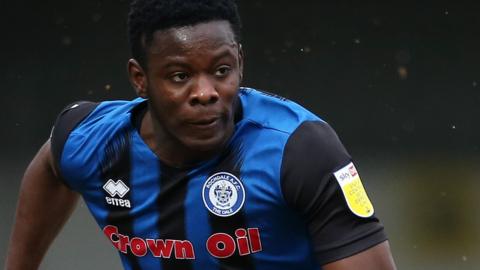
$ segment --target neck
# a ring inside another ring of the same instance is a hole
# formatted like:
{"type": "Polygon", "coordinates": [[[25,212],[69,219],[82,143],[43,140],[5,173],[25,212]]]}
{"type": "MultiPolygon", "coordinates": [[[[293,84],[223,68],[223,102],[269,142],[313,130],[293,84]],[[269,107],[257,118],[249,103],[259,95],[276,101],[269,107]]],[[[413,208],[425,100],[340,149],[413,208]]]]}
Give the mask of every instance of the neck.
{"type": "Polygon", "coordinates": [[[189,148],[175,137],[165,132],[159,121],[155,120],[149,110],[145,114],[142,120],[140,130],[140,135],[148,146],[157,156],[160,160],[171,167],[180,168],[191,167],[208,159],[220,153],[224,148],[224,146],[213,149],[215,150],[204,151],[189,148]]]}

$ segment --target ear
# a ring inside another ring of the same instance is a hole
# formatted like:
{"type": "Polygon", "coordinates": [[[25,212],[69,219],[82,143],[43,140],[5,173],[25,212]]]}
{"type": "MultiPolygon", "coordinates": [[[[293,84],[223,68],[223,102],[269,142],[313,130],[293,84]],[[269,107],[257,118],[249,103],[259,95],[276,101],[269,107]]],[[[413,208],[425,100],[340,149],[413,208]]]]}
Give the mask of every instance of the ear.
{"type": "Polygon", "coordinates": [[[242,82],[243,76],[244,56],[245,58],[244,52],[242,46],[243,45],[239,43],[238,45],[238,49],[239,65],[239,69],[240,83],[242,82]]]}
{"type": "Polygon", "coordinates": [[[137,95],[138,96],[144,98],[148,98],[147,91],[147,79],[145,71],[143,69],[140,64],[133,58],[128,60],[127,66],[127,70],[129,78],[130,81],[137,95]]]}

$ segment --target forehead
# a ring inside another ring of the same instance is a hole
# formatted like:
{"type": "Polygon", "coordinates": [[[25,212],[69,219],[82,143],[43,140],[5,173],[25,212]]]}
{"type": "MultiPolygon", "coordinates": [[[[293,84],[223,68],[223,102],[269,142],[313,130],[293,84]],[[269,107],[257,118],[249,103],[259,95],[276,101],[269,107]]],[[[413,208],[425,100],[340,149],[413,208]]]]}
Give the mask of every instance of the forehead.
{"type": "Polygon", "coordinates": [[[226,45],[231,46],[236,46],[235,36],[229,22],[221,20],[223,21],[212,21],[189,26],[175,27],[163,30],[158,30],[153,33],[152,41],[147,50],[147,54],[152,54],[156,55],[161,54],[169,54],[183,52],[187,52],[194,49],[199,49],[199,50],[218,47],[226,45]]]}

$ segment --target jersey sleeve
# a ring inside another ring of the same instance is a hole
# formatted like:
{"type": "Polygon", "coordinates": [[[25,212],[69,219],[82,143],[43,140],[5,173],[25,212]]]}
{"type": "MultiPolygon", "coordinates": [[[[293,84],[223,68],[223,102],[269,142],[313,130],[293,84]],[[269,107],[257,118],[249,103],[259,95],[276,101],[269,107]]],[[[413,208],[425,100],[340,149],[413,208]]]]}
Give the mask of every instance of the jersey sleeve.
{"type": "MultiPolygon", "coordinates": [[[[281,170],[281,179],[282,191],[287,204],[295,210],[304,219],[311,237],[313,246],[318,262],[322,265],[347,257],[351,256],[386,240],[383,226],[373,214],[373,206],[370,213],[361,217],[353,212],[357,210],[350,204],[352,198],[347,199],[349,190],[341,185],[339,172],[347,170],[351,163],[351,158],[333,130],[327,123],[319,121],[308,121],[301,124],[288,139],[284,152],[281,170]]],[[[364,192],[364,198],[370,203],[364,192]]],[[[357,183],[361,184],[359,176],[357,183]]],[[[353,199],[359,199],[363,194],[353,199]]]]}
{"type": "Polygon", "coordinates": [[[64,108],[58,116],[56,120],[50,136],[51,148],[52,153],[54,160],[54,165],[57,171],[61,173],[60,167],[63,150],[66,142],[71,132],[97,107],[99,103],[92,102],[86,101],[78,101],[70,104],[64,108]]]}

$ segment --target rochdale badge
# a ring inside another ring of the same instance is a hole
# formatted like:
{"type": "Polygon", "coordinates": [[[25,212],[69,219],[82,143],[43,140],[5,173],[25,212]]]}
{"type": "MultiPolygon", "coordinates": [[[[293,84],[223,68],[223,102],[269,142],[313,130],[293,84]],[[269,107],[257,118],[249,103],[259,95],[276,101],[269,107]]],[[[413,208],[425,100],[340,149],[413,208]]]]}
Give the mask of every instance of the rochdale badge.
{"type": "Polygon", "coordinates": [[[235,176],[226,172],[219,172],[209,177],[203,186],[202,193],[203,201],[208,210],[212,213],[218,216],[223,217],[231,216],[238,212],[242,207],[245,200],[245,190],[240,180],[235,176]]]}

